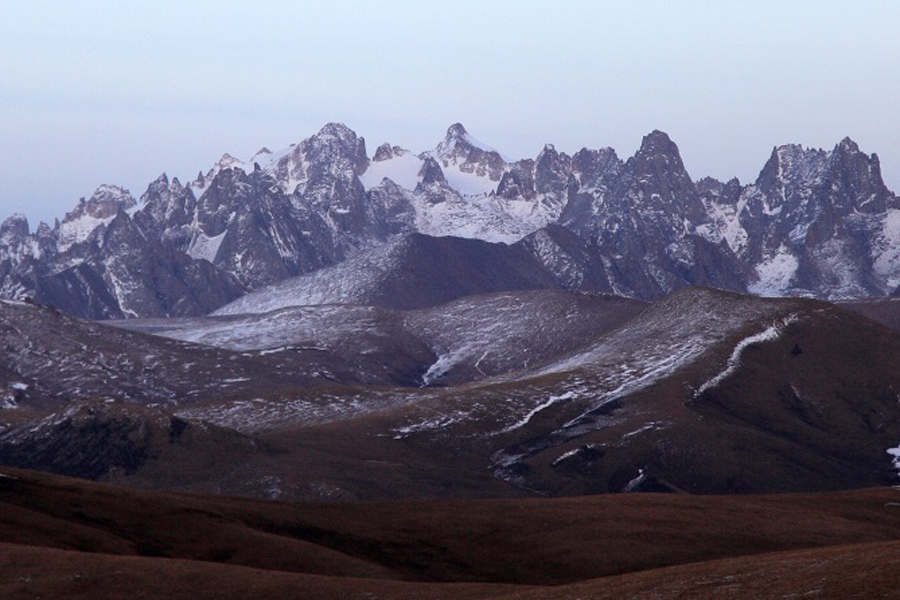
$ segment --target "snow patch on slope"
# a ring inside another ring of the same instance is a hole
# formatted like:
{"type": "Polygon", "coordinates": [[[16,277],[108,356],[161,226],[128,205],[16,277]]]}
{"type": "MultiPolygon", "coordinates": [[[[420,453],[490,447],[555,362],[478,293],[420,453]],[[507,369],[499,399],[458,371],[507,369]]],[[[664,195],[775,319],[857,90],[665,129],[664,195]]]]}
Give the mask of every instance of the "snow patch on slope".
{"type": "Polygon", "coordinates": [[[115,215],[104,218],[95,217],[88,214],[85,214],[71,220],[67,220],[60,224],[58,231],[58,242],[57,246],[60,252],[64,252],[74,245],[82,242],[88,239],[95,229],[102,226],[107,226],[115,219],[115,215]]]}
{"type": "Polygon", "coordinates": [[[465,199],[483,198],[495,192],[499,184],[499,180],[494,182],[489,176],[483,176],[470,172],[466,172],[461,169],[455,164],[452,163],[447,165],[442,165],[442,170],[448,183],[459,195],[465,199]]]}
{"type": "Polygon", "coordinates": [[[408,190],[414,190],[419,182],[419,173],[424,162],[421,158],[405,151],[387,160],[371,162],[366,170],[359,178],[366,190],[378,187],[386,177],[398,185],[408,190]]]}
{"type": "Polygon", "coordinates": [[[724,240],[731,250],[738,255],[746,249],[749,241],[749,236],[746,230],[740,222],[740,218],[748,202],[747,195],[742,195],[735,206],[720,204],[713,202],[705,203],[706,212],[712,222],[699,225],[696,230],[699,235],[715,243],[719,243],[724,240]]]}
{"type": "Polygon", "coordinates": [[[892,456],[892,462],[895,469],[900,473],[900,446],[896,447],[887,449],[887,453],[892,456]]]}
{"type": "Polygon", "coordinates": [[[883,224],[878,246],[873,253],[873,268],[876,274],[884,278],[888,291],[900,285],[900,209],[890,209],[884,216],[883,224]]]}
{"type": "Polygon", "coordinates": [[[785,246],[781,246],[776,254],[757,265],[756,270],[758,280],[747,287],[750,292],[761,296],[784,296],[788,290],[799,266],[799,260],[785,246]]]}
{"type": "Polygon", "coordinates": [[[452,236],[511,244],[557,220],[562,210],[563,203],[551,201],[501,198],[492,193],[488,186],[480,189],[477,194],[452,196],[441,202],[433,203],[417,195],[412,196],[416,214],[416,230],[424,234],[435,236],[452,236]]]}
{"type": "Polygon", "coordinates": [[[520,420],[503,429],[498,433],[507,433],[513,430],[523,427],[529,423],[533,417],[542,411],[559,402],[574,399],[578,396],[572,391],[568,391],[558,395],[552,395],[546,400],[526,413],[520,420]]]}
{"type": "Polygon", "coordinates": [[[740,365],[741,356],[745,349],[752,345],[778,339],[785,328],[792,323],[797,321],[799,317],[795,315],[787,315],[762,331],[743,339],[737,344],[729,357],[723,370],[700,386],[695,393],[695,397],[700,395],[707,391],[716,387],[735,372],[740,365]]]}
{"type": "Polygon", "coordinates": [[[187,254],[194,259],[204,259],[213,263],[227,231],[225,231],[218,235],[210,237],[201,232],[197,234],[187,251],[187,254]]]}
{"type": "Polygon", "coordinates": [[[337,303],[353,304],[366,302],[365,292],[382,277],[391,272],[408,242],[406,238],[399,238],[337,265],[277,283],[246,295],[212,313],[216,316],[255,313],[264,313],[287,307],[337,303]]]}
{"type": "Polygon", "coordinates": [[[774,319],[783,314],[784,304],[780,301],[749,303],[740,298],[703,290],[693,290],[685,293],[679,293],[659,302],[647,311],[622,327],[602,336],[588,348],[533,370],[514,375],[518,379],[570,372],[590,374],[590,388],[578,393],[579,397],[587,400],[586,410],[579,416],[565,424],[561,435],[571,435],[596,421],[591,415],[604,405],[644,389],[696,360],[730,335],[762,319],[774,319]]]}

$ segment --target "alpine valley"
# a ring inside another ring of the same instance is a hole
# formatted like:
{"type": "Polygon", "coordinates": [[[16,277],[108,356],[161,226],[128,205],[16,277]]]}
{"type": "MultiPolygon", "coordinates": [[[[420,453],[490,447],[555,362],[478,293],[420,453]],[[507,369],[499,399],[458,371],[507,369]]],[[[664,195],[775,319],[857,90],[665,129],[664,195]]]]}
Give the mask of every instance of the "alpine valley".
{"type": "Polygon", "coordinates": [[[536,158],[511,161],[454,123],[434,149],[417,154],[385,142],[370,156],[364,139],[342,124],[328,124],[313,136],[275,153],[264,148],[245,161],[227,155],[189,182],[162,174],[137,198],[118,186],[103,185],[52,227],[12,215],[0,233],[0,594],[105,599],[99,591],[139,580],[142,597],[497,598],[656,597],[801,597],[889,597],[898,582],[900,419],[900,201],[883,183],[878,159],[846,138],[830,150],[777,146],[753,183],[691,178],[667,134],[650,132],[635,155],[623,161],[611,148],[564,153],[547,144],[536,158]]]}

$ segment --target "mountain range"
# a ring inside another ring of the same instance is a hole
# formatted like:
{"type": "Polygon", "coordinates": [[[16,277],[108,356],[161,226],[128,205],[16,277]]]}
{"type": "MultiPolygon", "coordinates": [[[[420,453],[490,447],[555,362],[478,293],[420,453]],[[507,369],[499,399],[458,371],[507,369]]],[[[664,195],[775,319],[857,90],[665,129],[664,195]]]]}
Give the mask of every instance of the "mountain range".
{"type": "Polygon", "coordinates": [[[22,215],[11,216],[0,227],[0,296],[14,300],[30,299],[77,316],[95,319],[205,315],[274,283],[303,289],[326,285],[345,301],[356,301],[349,288],[359,285],[361,269],[377,280],[381,296],[399,298],[391,308],[417,308],[473,293],[542,288],[603,292],[653,301],[688,284],[768,296],[808,296],[831,300],[892,294],[900,283],[900,201],[883,183],[877,156],[864,153],[848,138],[829,151],[787,145],[775,148],[754,183],[691,178],[673,141],[657,130],[646,136],[635,156],[622,161],[611,148],[583,149],[570,156],[547,144],[536,158],[512,161],[475,139],[461,124],[454,124],[434,149],[418,154],[384,143],[369,157],[364,139],[342,124],[328,124],[313,136],[276,153],[264,148],[245,162],[228,155],[187,183],[161,174],[138,199],[122,188],[105,184],[51,227],[42,223],[33,232],[22,215]],[[402,270],[417,260],[415,274],[402,270]]]}
{"type": "Polygon", "coordinates": [[[462,598],[687,597],[892,597],[896,592],[899,518],[896,486],[900,461],[900,203],[882,182],[878,160],[846,138],[830,151],[778,146],[753,184],[691,179],[669,136],[657,130],[624,162],[609,148],[566,155],[547,145],[535,159],[511,161],[454,124],[434,150],[416,154],[385,143],[369,158],[364,140],[343,125],[329,124],[314,136],[277,153],[264,149],[245,162],[228,155],[187,184],[162,174],[138,199],[116,186],[102,186],[52,227],[13,216],[0,227],[0,593],[14,597],[161,597],[462,598]]]}

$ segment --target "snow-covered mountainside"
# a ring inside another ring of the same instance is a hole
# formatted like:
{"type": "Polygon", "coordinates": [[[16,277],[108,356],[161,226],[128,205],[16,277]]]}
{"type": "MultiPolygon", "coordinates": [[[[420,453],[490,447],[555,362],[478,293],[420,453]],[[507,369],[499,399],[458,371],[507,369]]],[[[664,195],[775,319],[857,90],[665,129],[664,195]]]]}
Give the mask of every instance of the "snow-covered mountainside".
{"type": "MultiPolygon", "coordinates": [[[[245,353],[150,336],[73,318],[51,309],[14,301],[0,301],[0,331],[4,332],[0,355],[0,423],[21,408],[32,410],[53,408],[84,399],[99,398],[146,404],[176,405],[210,397],[240,398],[250,394],[263,395],[301,386],[317,386],[335,381],[373,383],[397,383],[389,376],[371,375],[358,368],[357,361],[347,362],[335,353],[313,345],[294,345],[289,351],[245,353]]],[[[417,364],[430,362],[432,355],[422,348],[417,364]]]]}
{"type": "Polygon", "coordinates": [[[432,306],[467,295],[509,290],[560,288],[553,276],[523,247],[452,237],[437,238],[420,234],[406,234],[370,250],[362,252],[340,264],[276,283],[248,294],[214,312],[218,315],[261,313],[292,306],[324,304],[348,304],[371,305],[397,309],[408,309],[432,306]]]}
{"type": "Polygon", "coordinates": [[[94,318],[183,316],[205,314],[248,292],[334,265],[410,233],[521,245],[562,287],[605,291],[652,300],[686,285],[702,285],[766,295],[798,295],[835,298],[891,294],[900,283],[900,200],[883,184],[877,155],[866,155],[848,138],[829,151],[787,145],[776,148],[754,183],[690,178],[675,143],[659,130],[647,135],[635,156],[622,161],[611,148],[583,149],[570,156],[549,144],[534,158],[512,161],[474,138],[461,124],[454,124],[434,149],[417,154],[386,142],[368,157],[365,140],[344,125],[331,123],[307,139],[274,153],[264,148],[246,161],[227,155],[188,184],[161,174],[137,200],[121,188],[105,184],[52,227],[42,223],[33,233],[22,216],[12,216],[0,228],[0,296],[12,299],[30,298],[77,315],[94,318]]]}
{"type": "Polygon", "coordinates": [[[636,300],[601,294],[546,290],[533,290],[474,295],[434,307],[407,311],[352,305],[295,306],[258,314],[160,319],[133,319],[109,322],[115,326],[184,341],[238,351],[275,355],[287,353],[298,347],[313,348],[329,352],[359,367],[359,382],[372,377],[371,371],[403,368],[410,378],[406,381],[396,376],[389,381],[417,386],[444,385],[476,380],[529,367],[583,346],[600,334],[630,319],[644,309],[647,304],[636,300]]]}

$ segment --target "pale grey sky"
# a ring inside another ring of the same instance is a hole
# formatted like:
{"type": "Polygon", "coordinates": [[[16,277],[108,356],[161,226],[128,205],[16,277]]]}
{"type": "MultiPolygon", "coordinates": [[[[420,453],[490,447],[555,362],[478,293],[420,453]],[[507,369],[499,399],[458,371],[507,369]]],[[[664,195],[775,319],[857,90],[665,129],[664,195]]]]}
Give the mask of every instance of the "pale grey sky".
{"type": "Polygon", "coordinates": [[[571,154],[582,147],[613,146],[623,158],[632,155],[647,132],[662,128],[676,141],[691,175],[754,180],[775,145],[791,142],[829,149],[847,134],[867,152],[878,152],[888,186],[900,191],[900,54],[895,46],[900,4],[894,1],[578,1],[264,1],[0,1],[0,218],[21,211],[33,222],[60,217],[103,182],[124,185],[137,197],[160,172],[189,179],[227,152],[246,159],[263,145],[275,150],[314,134],[327,121],[342,121],[366,138],[370,154],[385,140],[417,152],[435,146],[451,123],[461,121],[474,136],[513,158],[534,157],[546,141],[571,154]]]}

